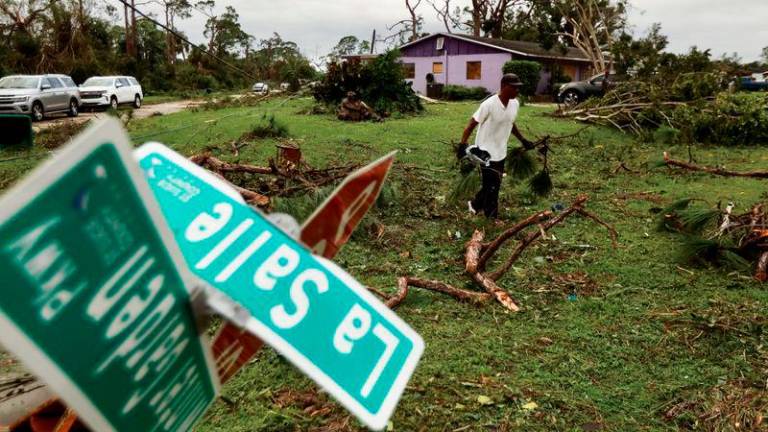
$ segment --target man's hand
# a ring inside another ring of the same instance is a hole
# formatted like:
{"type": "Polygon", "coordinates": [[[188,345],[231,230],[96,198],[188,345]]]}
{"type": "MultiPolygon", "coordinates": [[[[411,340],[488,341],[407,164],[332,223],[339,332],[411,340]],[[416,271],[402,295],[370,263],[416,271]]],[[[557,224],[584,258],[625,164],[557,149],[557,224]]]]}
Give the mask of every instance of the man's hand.
{"type": "Polygon", "coordinates": [[[512,132],[515,137],[521,142],[526,150],[530,150],[534,148],[535,148],[535,143],[532,142],[524,137],[520,132],[515,123],[513,126],[512,132]]]}
{"type": "Polygon", "coordinates": [[[526,150],[530,150],[534,149],[536,144],[533,142],[525,138],[523,138],[522,137],[521,142],[523,146],[526,150]]]}

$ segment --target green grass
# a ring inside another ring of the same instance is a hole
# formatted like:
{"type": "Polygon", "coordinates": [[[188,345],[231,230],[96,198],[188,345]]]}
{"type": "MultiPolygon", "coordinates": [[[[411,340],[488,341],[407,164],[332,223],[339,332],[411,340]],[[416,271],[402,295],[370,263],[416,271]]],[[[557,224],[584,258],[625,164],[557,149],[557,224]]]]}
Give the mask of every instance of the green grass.
{"type": "MultiPolygon", "coordinates": [[[[590,129],[578,139],[555,144],[549,162],[555,190],[546,200],[528,196],[524,182],[504,179],[501,217],[513,221],[558,203],[568,204],[580,193],[590,194],[588,208],[619,229],[621,248],[613,250],[603,228],[576,217],[554,231],[557,240],[532,246],[501,283],[525,309],[519,314],[506,313],[498,303],[479,308],[433,293],[414,290],[396,312],[423,336],[428,346],[392,420],[395,431],[470,430],[579,431],[595,422],[610,431],[674,431],[679,426],[662,415],[670,403],[738,378],[764,382],[765,357],[755,340],[727,332],[686,338],[691,329],[664,326],[668,316],[687,316],[707,310],[713,301],[729,304],[755,303],[765,305],[768,295],[748,274],[687,266],[678,261],[679,237],[657,230],[656,210],[684,197],[699,197],[711,202],[734,201],[742,211],[765,196],[765,182],[644,168],[666,150],[684,159],[687,149],[664,144],[639,144],[626,135],[607,129],[590,129]],[[622,161],[637,173],[614,170],[622,161]],[[531,401],[538,405],[534,410],[522,408],[531,401]]],[[[273,139],[258,140],[241,149],[239,159],[232,156],[229,143],[250,129],[267,112],[288,126],[288,134],[300,143],[310,165],[369,161],[392,150],[400,150],[390,181],[396,193],[395,205],[374,211],[335,261],[364,283],[393,293],[396,276],[409,275],[439,279],[459,287],[472,287],[462,270],[464,244],[477,226],[485,229],[489,237],[500,229],[467,215],[465,206],[447,200],[456,179],[453,150],[447,142],[458,139],[475,106],[471,103],[429,105],[424,115],[360,124],[341,123],[329,115],[303,115],[311,105],[309,98],[289,101],[274,100],[255,107],[181,113],[131,122],[131,134],[136,142],[161,141],[187,156],[208,148],[224,160],[261,163],[276,153],[273,139]],[[374,220],[385,227],[380,239],[365,227],[374,220]]],[[[234,407],[218,401],[198,431],[308,430],[343,425],[347,414],[331,402],[330,414],[314,416],[280,397],[288,390],[307,391],[315,386],[269,348],[222,390],[234,407]]],[[[765,168],[768,154],[759,148],[707,147],[694,150],[699,163],[747,170],[765,168]]],[[[523,107],[518,125],[531,140],[546,134],[563,135],[578,131],[580,124],[547,117],[548,107],[523,107]]],[[[0,187],[6,187],[39,162],[44,153],[37,148],[27,154],[0,151],[0,159],[26,157],[0,163],[0,187]]]]}

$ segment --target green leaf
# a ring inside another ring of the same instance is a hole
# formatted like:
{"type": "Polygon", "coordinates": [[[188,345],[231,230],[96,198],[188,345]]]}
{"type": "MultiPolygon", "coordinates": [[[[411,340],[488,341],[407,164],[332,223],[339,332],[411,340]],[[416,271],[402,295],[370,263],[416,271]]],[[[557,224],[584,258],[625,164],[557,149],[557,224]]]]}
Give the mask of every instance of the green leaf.
{"type": "Polygon", "coordinates": [[[489,397],[484,395],[480,395],[477,399],[478,403],[479,403],[484,406],[491,405],[493,404],[493,400],[489,397]]]}

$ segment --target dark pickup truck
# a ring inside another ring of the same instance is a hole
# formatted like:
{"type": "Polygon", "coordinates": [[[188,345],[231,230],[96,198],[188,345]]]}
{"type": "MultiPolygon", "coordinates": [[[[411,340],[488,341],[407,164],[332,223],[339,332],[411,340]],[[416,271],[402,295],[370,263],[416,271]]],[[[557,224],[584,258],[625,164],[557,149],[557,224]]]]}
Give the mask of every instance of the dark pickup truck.
{"type": "MultiPolygon", "coordinates": [[[[605,90],[604,87],[605,74],[600,74],[583,81],[576,81],[564,84],[559,87],[556,97],[558,102],[568,105],[576,105],[593,96],[602,96],[605,90]]],[[[610,85],[614,85],[627,79],[611,73],[609,80],[610,85]]]]}
{"type": "Polygon", "coordinates": [[[744,91],[768,91],[768,79],[766,79],[766,74],[756,74],[754,75],[740,78],[740,89],[744,91]]]}

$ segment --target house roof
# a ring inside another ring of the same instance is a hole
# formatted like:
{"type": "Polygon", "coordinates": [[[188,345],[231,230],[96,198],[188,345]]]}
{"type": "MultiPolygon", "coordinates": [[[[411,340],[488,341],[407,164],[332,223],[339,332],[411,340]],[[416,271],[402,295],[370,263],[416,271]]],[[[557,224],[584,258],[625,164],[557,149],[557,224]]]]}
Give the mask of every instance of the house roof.
{"type": "Polygon", "coordinates": [[[411,42],[402,46],[401,49],[414,45],[430,38],[441,36],[492,47],[500,50],[523,56],[540,58],[563,59],[578,61],[590,61],[579,48],[568,47],[565,52],[557,48],[546,50],[539,44],[535,42],[530,42],[489,38],[463,34],[443,33],[436,33],[411,42]]]}

